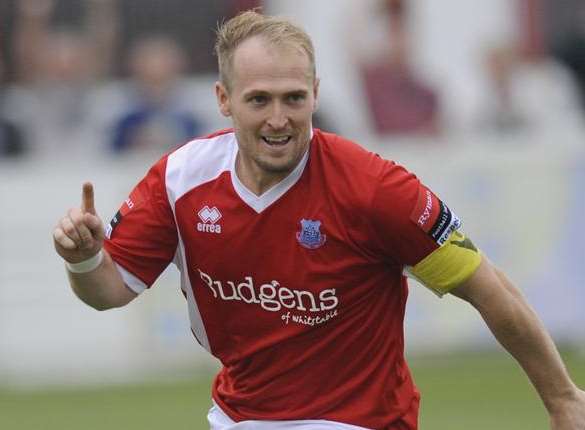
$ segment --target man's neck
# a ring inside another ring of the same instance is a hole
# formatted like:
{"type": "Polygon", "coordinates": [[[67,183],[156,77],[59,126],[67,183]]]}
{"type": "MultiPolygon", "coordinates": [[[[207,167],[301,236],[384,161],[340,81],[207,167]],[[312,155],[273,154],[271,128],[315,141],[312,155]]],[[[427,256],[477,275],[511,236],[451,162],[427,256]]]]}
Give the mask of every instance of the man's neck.
{"type": "Polygon", "coordinates": [[[291,172],[268,172],[259,168],[258,166],[253,166],[243,162],[242,158],[238,152],[235,165],[235,172],[240,182],[250,191],[258,197],[287,177],[291,172]]]}

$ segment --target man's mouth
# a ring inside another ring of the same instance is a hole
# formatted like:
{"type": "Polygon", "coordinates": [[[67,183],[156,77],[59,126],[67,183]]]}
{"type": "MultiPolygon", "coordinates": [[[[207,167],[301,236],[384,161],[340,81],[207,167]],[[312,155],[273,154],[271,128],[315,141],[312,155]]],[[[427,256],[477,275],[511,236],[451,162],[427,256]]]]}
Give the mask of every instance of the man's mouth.
{"type": "Polygon", "coordinates": [[[291,140],[291,136],[290,135],[287,135],[283,136],[262,136],[262,138],[268,145],[273,146],[281,146],[285,145],[291,140]]]}

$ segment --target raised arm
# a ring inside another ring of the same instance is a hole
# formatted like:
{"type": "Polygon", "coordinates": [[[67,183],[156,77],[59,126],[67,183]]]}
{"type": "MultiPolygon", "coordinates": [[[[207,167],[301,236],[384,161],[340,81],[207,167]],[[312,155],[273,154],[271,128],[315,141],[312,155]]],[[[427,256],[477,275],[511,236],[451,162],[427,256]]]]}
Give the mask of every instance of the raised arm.
{"type": "Polygon", "coordinates": [[[524,370],[542,399],[551,419],[551,430],[585,430],[585,392],[579,389],[572,381],[553,341],[534,311],[528,304],[521,293],[504,274],[483,257],[481,264],[474,274],[464,283],[450,292],[456,296],[468,302],[476,308],[498,341],[518,362],[524,370]]]}
{"type": "Polygon", "coordinates": [[[126,287],[122,278],[113,261],[103,248],[104,236],[104,226],[95,209],[93,187],[91,183],[83,184],[81,207],[71,208],[59,222],[53,232],[54,245],[57,252],[65,261],[70,284],[76,295],[85,303],[98,310],[102,310],[125,305],[135,298],[136,294],[126,287]]]}

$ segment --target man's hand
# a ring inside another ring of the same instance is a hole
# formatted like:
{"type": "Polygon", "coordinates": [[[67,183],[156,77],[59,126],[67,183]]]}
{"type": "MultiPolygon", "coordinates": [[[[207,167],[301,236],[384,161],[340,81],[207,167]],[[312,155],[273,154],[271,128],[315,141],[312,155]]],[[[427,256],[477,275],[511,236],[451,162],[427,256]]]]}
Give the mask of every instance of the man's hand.
{"type": "MultiPolygon", "coordinates": [[[[103,223],[97,215],[94,204],[94,195],[92,183],[83,183],[81,207],[70,209],[65,217],[60,220],[53,232],[54,245],[57,253],[69,263],[75,264],[85,261],[98,254],[102,249],[105,236],[103,223]]],[[[97,267],[89,271],[73,272],[68,267],[68,276],[70,284],[74,292],[81,300],[95,309],[102,310],[125,305],[136,297],[137,293],[126,287],[122,277],[110,255],[104,250],[102,259],[97,267]]]]}
{"type": "Polygon", "coordinates": [[[102,249],[104,238],[104,226],[102,221],[97,215],[94,204],[94,198],[93,185],[88,182],[83,184],[81,208],[73,208],[68,211],[67,215],[63,217],[53,231],[54,246],[58,254],[69,263],[78,263],[86,260],[97,254],[102,249]]]}
{"type": "Polygon", "coordinates": [[[585,429],[585,391],[577,390],[576,396],[566,400],[554,411],[550,412],[551,424],[551,430],[580,430],[585,429]]]}

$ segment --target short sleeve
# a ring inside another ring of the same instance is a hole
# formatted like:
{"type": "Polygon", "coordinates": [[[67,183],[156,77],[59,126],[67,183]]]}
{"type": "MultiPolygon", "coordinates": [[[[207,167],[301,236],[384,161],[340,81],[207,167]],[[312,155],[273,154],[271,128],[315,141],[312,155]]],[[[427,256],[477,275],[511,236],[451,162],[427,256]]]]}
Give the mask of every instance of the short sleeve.
{"type": "Polygon", "coordinates": [[[377,234],[378,245],[392,262],[405,268],[426,286],[441,295],[458,285],[466,279],[476,270],[481,260],[480,254],[471,241],[458,231],[463,223],[454,212],[413,174],[394,163],[389,163],[379,181],[373,204],[373,217],[377,234]]]}
{"type": "Polygon", "coordinates": [[[167,198],[165,183],[165,176],[166,158],[164,158],[153,166],[147,174],[132,191],[106,228],[106,236],[105,247],[117,265],[127,285],[136,293],[140,293],[151,286],[173,259],[177,248],[178,238],[173,213],[167,198]]]}
{"type": "Polygon", "coordinates": [[[387,162],[378,180],[372,203],[372,216],[378,246],[387,258],[399,265],[415,265],[441,245],[433,236],[431,224],[441,210],[449,210],[428,188],[423,185],[415,175],[393,162],[387,162]]]}

